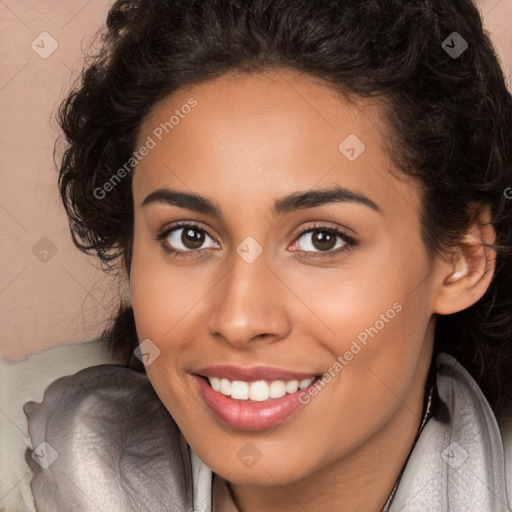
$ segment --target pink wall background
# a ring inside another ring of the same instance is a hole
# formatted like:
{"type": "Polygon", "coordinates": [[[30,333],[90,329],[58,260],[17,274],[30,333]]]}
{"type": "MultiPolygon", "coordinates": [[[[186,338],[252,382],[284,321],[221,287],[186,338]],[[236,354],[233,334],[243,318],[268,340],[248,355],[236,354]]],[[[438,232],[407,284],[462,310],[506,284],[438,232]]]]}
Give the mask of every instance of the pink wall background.
{"type": "MultiPolygon", "coordinates": [[[[111,3],[103,0],[60,1],[2,0],[0,6],[0,155],[1,163],[0,216],[0,354],[7,359],[20,359],[25,355],[53,345],[90,340],[101,334],[114,310],[120,292],[118,283],[98,270],[94,259],[85,257],[72,244],[56,186],[57,173],[52,162],[53,145],[59,131],[51,116],[82,65],[82,48],[87,48],[94,34],[103,22],[111,3]]],[[[512,0],[478,0],[478,5],[484,17],[484,23],[496,46],[510,87],[512,64],[512,0]]]]}

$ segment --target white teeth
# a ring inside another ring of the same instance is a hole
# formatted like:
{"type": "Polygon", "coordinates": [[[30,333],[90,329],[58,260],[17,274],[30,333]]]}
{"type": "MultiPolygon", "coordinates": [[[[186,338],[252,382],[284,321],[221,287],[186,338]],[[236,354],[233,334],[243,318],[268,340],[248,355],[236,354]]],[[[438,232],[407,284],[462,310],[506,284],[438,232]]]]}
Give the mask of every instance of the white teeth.
{"type": "Polygon", "coordinates": [[[232,381],[231,384],[231,397],[235,399],[246,400],[249,398],[249,385],[247,382],[239,381],[232,381]]]}
{"type": "Polygon", "coordinates": [[[294,393],[298,390],[299,384],[298,380],[293,380],[286,383],[286,392],[292,394],[290,393],[294,393]]]}
{"type": "Polygon", "coordinates": [[[314,378],[308,378],[310,379],[305,379],[300,381],[299,384],[299,389],[301,390],[305,388],[311,384],[313,382],[314,378]]]}
{"type": "Polygon", "coordinates": [[[270,398],[278,398],[286,395],[286,386],[285,382],[281,380],[271,382],[269,388],[269,394],[270,398]]]}
{"type": "Polygon", "coordinates": [[[237,381],[230,381],[227,379],[222,379],[215,377],[208,377],[211,386],[215,391],[219,391],[226,396],[231,396],[231,398],[240,400],[265,401],[271,398],[279,398],[305,388],[313,382],[314,378],[304,379],[300,381],[296,380],[287,381],[279,380],[268,382],[263,380],[251,382],[237,381]]]}
{"type": "Polygon", "coordinates": [[[231,392],[231,384],[229,380],[227,379],[221,379],[220,384],[220,392],[225,395],[228,396],[230,396],[231,392]]]}
{"type": "Polygon", "coordinates": [[[269,399],[269,385],[264,381],[254,381],[256,382],[251,382],[250,387],[249,394],[249,398],[254,401],[264,401],[269,399]]]}
{"type": "Polygon", "coordinates": [[[221,387],[221,379],[220,379],[216,377],[211,377],[209,380],[212,388],[216,391],[220,391],[221,387]]]}

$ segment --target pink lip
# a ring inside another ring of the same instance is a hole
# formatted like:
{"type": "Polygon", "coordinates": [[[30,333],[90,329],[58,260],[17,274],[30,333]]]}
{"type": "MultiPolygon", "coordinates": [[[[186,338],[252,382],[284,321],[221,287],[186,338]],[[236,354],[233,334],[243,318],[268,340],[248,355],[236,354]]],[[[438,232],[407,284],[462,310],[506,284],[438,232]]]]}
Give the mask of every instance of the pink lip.
{"type": "Polygon", "coordinates": [[[209,377],[225,378],[232,381],[237,380],[248,382],[263,380],[271,381],[276,380],[302,380],[315,377],[315,374],[262,366],[247,368],[239,367],[228,365],[217,365],[201,368],[193,373],[209,377]]]}
{"type": "MultiPolygon", "coordinates": [[[[309,387],[316,383],[314,382],[307,387],[292,394],[287,394],[282,397],[268,400],[264,402],[259,402],[236,400],[212,389],[205,377],[194,376],[200,392],[207,405],[223,422],[232,427],[241,430],[259,430],[272,427],[282,422],[301,406],[301,404],[298,398],[300,393],[308,392],[309,387]]],[[[273,378],[269,380],[278,380],[273,378]]]]}

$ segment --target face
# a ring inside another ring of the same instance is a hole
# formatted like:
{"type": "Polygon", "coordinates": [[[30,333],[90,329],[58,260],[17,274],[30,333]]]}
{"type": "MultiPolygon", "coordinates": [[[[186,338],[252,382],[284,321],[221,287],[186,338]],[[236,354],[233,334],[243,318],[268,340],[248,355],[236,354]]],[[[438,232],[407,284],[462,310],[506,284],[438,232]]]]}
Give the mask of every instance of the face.
{"type": "Polygon", "coordinates": [[[386,131],[379,105],[344,100],[321,81],[286,69],[263,74],[229,75],[178,91],[156,105],[140,129],[138,145],[150,148],[135,168],[132,182],[135,214],[130,289],[139,340],[145,340],[149,356],[146,370],[152,385],[198,456],[215,472],[239,484],[271,485],[291,483],[331,469],[380,444],[393,447],[390,432],[399,428],[414,435],[419,425],[425,382],[432,351],[432,312],[434,271],[420,236],[420,191],[416,184],[395,178],[385,145],[386,131]]]}

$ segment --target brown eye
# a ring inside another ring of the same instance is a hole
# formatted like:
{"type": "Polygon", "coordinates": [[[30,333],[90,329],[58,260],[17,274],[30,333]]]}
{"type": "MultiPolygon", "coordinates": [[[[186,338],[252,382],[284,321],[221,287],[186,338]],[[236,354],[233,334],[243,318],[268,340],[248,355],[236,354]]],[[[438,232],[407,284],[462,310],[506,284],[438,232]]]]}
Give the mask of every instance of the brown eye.
{"type": "Polygon", "coordinates": [[[313,231],[311,241],[314,247],[322,251],[329,250],[334,248],[336,244],[336,235],[329,232],[321,231],[313,231]]]}
{"type": "Polygon", "coordinates": [[[205,233],[193,228],[185,228],[182,232],[181,239],[181,243],[186,247],[190,249],[196,249],[200,248],[203,243],[205,239],[205,233]]]}
{"type": "Polygon", "coordinates": [[[336,233],[331,230],[316,228],[318,229],[309,230],[304,233],[302,233],[298,240],[305,240],[305,242],[298,244],[300,249],[307,252],[312,251],[318,251],[323,252],[328,251],[342,247],[347,244],[340,233],[336,233]],[[337,243],[339,238],[338,246],[337,243]]]}
{"type": "Polygon", "coordinates": [[[168,229],[159,237],[167,250],[179,252],[187,252],[200,250],[209,246],[203,247],[208,240],[211,242],[210,247],[217,247],[216,243],[206,232],[206,231],[198,226],[192,225],[179,225],[168,229]]]}

